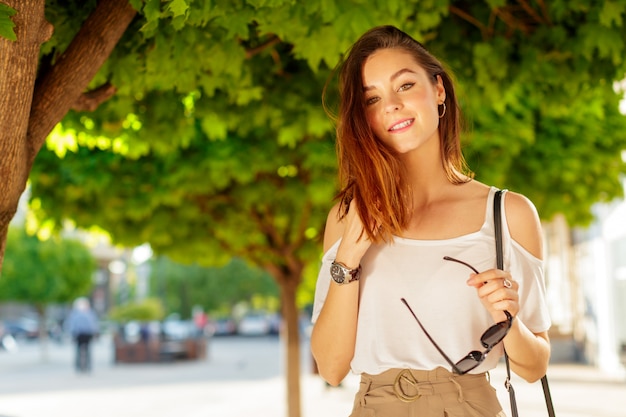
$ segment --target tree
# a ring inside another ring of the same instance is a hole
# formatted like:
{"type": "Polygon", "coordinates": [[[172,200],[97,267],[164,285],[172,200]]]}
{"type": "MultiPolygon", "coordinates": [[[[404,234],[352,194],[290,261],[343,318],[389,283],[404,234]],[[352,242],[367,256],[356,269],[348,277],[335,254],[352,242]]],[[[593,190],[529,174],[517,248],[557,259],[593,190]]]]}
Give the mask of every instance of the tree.
{"type": "Polygon", "coordinates": [[[72,106],[94,105],[113,93],[112,89],[103,88],[87,95],[83,93],[113,49],[137,12],[126,0],[103,1],[98,3],[98,7],[89,9],[94,12],[85,20],[82,14],[74,15],[71,10],[85,10],[83,2],[50,2],[47,10],[45,0],[2,1],[4,7],[0,8],[0,22],[6,22],[6,17],[14,14],[15,41],[0,38],[0,143],[0,171],[2,180],[0,184],[0,266],[4,256],[8,226],[17,209],[19,198],[25,189],[29,173],[38,152],[51,130],[65,115],[72,106]],[[45,19],[44,12],[60,13],[63,6],[67,7],[65,16],[57,16],[65,32],[49,43],[54,52],[47,54],[40,50],[42,44],[50,40],[53,32],[53,26],[45,19]],[[63,47],[63,53],[59,55],[56,47],[63,47]],[[68,46],[67,36],[75,40],[68,46]]]}
{"type": "MultiPolygon", "coordinates": [[[[41,214],[57,220],[72,216],[80,226],[97,223],[108,228],[119,243],[151,243],[157,253],[210,263],[235,255],[266,268],[280,284],[284,313],[295,313],[295,293],[305,268],[315,271],[320,249],[319,240],[329,202],[335,190],[332,126],[324,117],[319,98],[324,82],[346,47],[368,28],[381,23],[397,24],[423,42],[458,74],[462,103],[473,129],[465,138],[469,161],[481,180],[527,193],[546,220],[561,211],[573,223],[587,223],[591,204],[620,195],[619,177],[625,170],[620,154],[626,142],[626,122],[616,109],[619,96],[612,83],[624,77],[625,2],[621,1],[592,2],[462,1],[380,1],[368,8],[359,1],[293,3],[287,0],[145,1],[104,0],[100,2],[1,0],[19,12],[13,16],[17,41],[0,40],[0,153],[8,156],[0,161],[0,243],[38,153],[32,178],[35,202],[41,202],[41,214]],[[51,40],[38,49],[48,34],[42,13],[57,28],[51,40]],[[39,152],[48,133],[63,119],[48,144],[61,161],[50,151],[39,152]]],[[[289,322],[289,416],[298,416],[297,347],[294,322],[289,322]]]]}
{"type": "MultiPolygon", "coordinates": [[[[185,149],[158,156],[152,153],[129,162],[124,156],[98,149],[78,148],[77,153],[67,152],[61,165],[55,153],[43,150],[40,154],[32,175],[43,180],[33,180],[32,192],[40,196],[39,215],[53,220],[69,216],[82,228],[94,222],[109,231],[117,243],[132,246],[148,240],[156,253],[164,253],[181,262],[195,261],[200,264],[218,264],[233,256],[246,259],[269,272],[279,285],[282,315],[285,321],[284,339],[287,344],[288,395],[292,405],[299,411],[300,344],[296,292],[307,264],[316,266],[319,255],[319,238],[334,187],[332,145],[319,140],[304,142],[295,147],[282,147],[274,140],[260,140],[255,137],[241,138],[234,136],[225,141],[194,141],[185,149]],[[83,182],[84,163],[89,165],[88,171],[99,172],[99,181],[89,184],[83,182]],[[65,209],[48,203],[48,198],[65,201],[65,209]]],[[[287,98],[288,92],[280,92],[276,97],[287,98]]]]}
{"type": "Polygon", "coordinates": [[[23,228],[12,227],[8,233],[6,256],[2,273],[0,277],[0,300],[24,302],[33,306],[39,315],[40,331],[41,336],[46,334],[46,307],[52,304],[60,304],[72,302],[75,298],[87,294],[91,288],[93,275],[96,268],[96,262],[88,248],[81,242],[74,239],[54,237],[45,241],[39,240],[36,236],[28,235],[23,228]]]}
{"type": "Polygon", "coordinates": [[[193,306],[202,306],[204,311],[222,314],[231,314],[233,306],[241,302],[250,302],[257,298],[264,298],[267,304],[271,304],[269,300],[278,298],[278,290],[276,284],[268,273],[262,270],[252,268],[239,259],[234,259],[228,264],[222,267],[207,268],[196,264],[190,265],[182,265],[174,262],[164,257],[160,257],[151,262],[150,291],[153,297],[161,298],[167,313],[179,313],[184,318],[191,318],[193,306]]]}
{"type": "Polygon", "coordinates": [[[153,298],[150,298],[139,301],[135,301],[122,305],[118,305],[109,310],[108,318],[119,323],[125,323],[131,321],[159,321],[163,319],[165,315],[163,306],[160,300],[153,298]]]}
{"type": "Polygon", "coordinates": [[[43,313],[46,305],[53,303],[65,303],[73,301],[77,297],[87,294],[92,285],[92,279],[96,266],[95,260],[87,247],[81,242],[75,239],[55,237],[43,241],[35,236],[30,235],[22,228],[12,227],[9,233],[7,243],[7,254],[0,282],[0,299],[7,301],[19,301],[33,304],[39,313],[43,313]]]}

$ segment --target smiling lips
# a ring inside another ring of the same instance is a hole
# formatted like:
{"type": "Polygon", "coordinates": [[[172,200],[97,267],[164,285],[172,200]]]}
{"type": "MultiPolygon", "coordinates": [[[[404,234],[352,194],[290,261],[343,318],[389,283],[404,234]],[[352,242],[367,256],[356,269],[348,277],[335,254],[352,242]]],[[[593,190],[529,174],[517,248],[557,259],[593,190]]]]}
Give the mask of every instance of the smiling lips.
{"type": "Polygon", "coordinates": [[[413,124],[414,120],[415,119],[408,119],[394,125],[390,128],[387,130],[391,132],[403,129],[413,124]]]}

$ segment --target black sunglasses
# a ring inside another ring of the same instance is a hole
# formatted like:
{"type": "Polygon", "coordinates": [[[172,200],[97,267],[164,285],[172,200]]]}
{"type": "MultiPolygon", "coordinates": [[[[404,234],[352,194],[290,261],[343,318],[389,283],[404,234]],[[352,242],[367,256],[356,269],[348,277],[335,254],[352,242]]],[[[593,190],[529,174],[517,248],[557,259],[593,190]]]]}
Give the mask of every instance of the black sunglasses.
{"type": "MultiPolygon", "coordinates": [[[[449,358],[437,344],[426,330],[406,300],[402,297],[401,300],[409,310],[425,334],[434,346],[450,365],[455,373],[460,375],[465,374],[479,366],[484,360],[488,354],[497,344],[501,342],[508,333],[512,325],[513,318],[509,312],[505,310],[507,320],[495,324],[487,329],[482,335],[480,339],[481,343],[485,349],[483,352],[474,350],[470,352],[463,358],[455,363],[449,358]]],[[[470,265],[462,261],[447,256],[443,259],[460,263],[468,267],[478,274],[478,271],[470,265]]]]}

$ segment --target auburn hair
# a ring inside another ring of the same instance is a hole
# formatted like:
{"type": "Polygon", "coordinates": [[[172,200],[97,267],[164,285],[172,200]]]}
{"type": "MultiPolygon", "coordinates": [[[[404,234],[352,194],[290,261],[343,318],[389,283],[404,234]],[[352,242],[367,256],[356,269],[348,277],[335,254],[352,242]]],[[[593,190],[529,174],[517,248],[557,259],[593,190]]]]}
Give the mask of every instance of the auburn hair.
{"type": "MultiPolygon", "coordinates": [[[[378,50],[396,48],[408,52],[431,78],[433,84],[437,84],[437,76],[441,77],[446,94],[445,101],[445,112],[438,125],[443,166],[449,180],[453,183],[461,183],[467,181],[458,173],[469,173],[460,147],[460,113],[452,79],[440,61],[427,51],[423,45],[404,32],[392,26],[380,26],[371,29],[362,35],[352,46],[333,73],[339,73],[339,110],[335,118],[326,106],[327,113],[336,120],[336,148],[338,159],[340,190],[336,197],[340,202],[339,215],[341,219],[347,214],[351,200],[355,199],[358,211],[365,228],[365,232],[373,242],[390,241],[393,235],[398,235],[407,227],[412,211],[412,192],[406,180],[405,169],[396,151],[376,138],[366,119],[362,74],[362,68],[367,58],[378,50]]],[[[326,99],[328,88],[328,82],[323,92],[326,99]]]]}

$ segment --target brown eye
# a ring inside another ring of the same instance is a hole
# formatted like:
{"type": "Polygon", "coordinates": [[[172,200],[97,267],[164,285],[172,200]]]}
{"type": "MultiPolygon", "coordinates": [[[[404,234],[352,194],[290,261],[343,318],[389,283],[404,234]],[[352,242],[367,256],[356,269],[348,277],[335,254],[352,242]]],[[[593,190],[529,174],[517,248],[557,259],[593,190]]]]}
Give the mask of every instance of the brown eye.
{"type": "Polygon", "coordinates": [[[371,98],[366,98],[365,103],[368,106],[373,104],[379,101],[379,97],[369,97],[371,98]]]}

